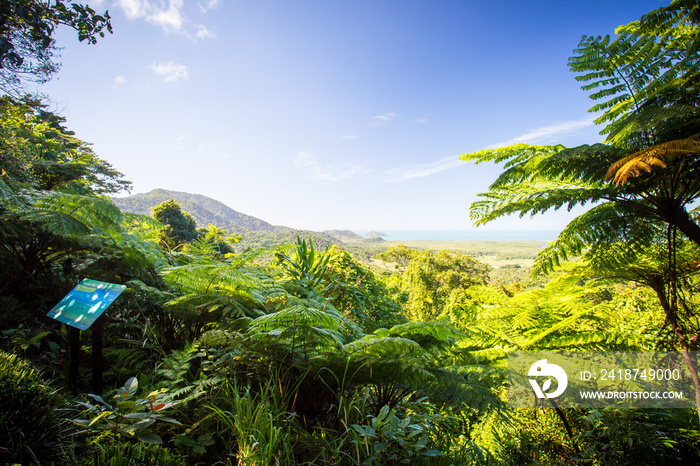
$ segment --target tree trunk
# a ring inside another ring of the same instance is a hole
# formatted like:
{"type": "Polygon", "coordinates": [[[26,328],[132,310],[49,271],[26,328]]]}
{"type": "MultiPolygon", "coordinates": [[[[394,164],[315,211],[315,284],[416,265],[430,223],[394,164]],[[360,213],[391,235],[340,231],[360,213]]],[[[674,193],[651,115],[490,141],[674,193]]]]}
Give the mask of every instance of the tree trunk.
{"type": "Polygon", "coordinates": [[[665,222],[672,226],[677,228],[688,238],[693,242],[700,246],[700,226],[695,222],[691,218],[687,211],[674,199],[673,201],[658,207],[658,214],[665,222]]]}
{"type": "Polygon", "coordinates": [[[695,394],[696,406],[696,410],[700,420],[700,379],[698,375],[698,371],[697,364],[690,352],[688,342],[678,324],[677,315],[677,310],[672,306],[667,297],[662,280],[656,280],[649,284],[655,291],[666,316],[666,322],[671,328],[677,338],[684,361],[690,373],[695,394]]]}

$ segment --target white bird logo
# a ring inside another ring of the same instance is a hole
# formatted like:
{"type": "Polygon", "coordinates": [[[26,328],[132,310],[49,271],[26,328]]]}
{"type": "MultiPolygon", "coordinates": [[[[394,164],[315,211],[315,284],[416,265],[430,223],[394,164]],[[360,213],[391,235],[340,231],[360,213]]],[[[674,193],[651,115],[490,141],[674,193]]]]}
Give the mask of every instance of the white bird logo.
{"type": "Polygon", "coordinates": [[[541,388],[535,379],[528,379],[534,391],[538,398],[555,398],[561,395],[565,390],[567,386],[568,380],[566,372],[559,365],[547,363],[547,359],[543,359],[535,362],[529,369],[528,376],[542,376],[553,377],[557,382],[557,389],[551,393],[545,393],[551,386],[552,379],[548,378],[544,383],[541,388]]]}

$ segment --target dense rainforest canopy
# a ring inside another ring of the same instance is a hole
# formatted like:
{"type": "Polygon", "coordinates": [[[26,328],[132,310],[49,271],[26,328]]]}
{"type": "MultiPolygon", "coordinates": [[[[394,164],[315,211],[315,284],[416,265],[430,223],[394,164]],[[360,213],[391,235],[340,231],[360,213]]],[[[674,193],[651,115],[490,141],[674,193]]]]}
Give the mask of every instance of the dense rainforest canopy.
{"type": "Polygon", "coordinates": [[[0,464],[213,464],[280,465],[694,464],[700,461],[699,413],[692,409],[555,408],[534,401],[528,410],[508,406],[507,353],[526,350],[681,351],[699,397],[700,389],[694,352],[698,347],[697,279],[700,232],[696,210],[700,186],[698,159],[698,61],[700,7],[696,1],[678,0],[618,29],[616,37],[584,37],[568,64],[594,100],[606,141],[578,147],[517,145],[461,156],[467,161],[504,163],[504,172],[471,208],[472,218],[480,224],[514,212],[522,215],[578,205],[590,207],[538,254],[529,277],[520,265],[495,269],[482,261],[455,251],[432,251],[391,244],[380,254],[357,254],[301,236],[289,243],[235,249],[241,239],[219,225],[200,225],[174,200],[164,200],[147,215],[121,211],[109,196],[131,188],[124,176],[70,131],[62,117],[50,111],[41,98],[24,94],[26,80],[44,81],[55,71],[54,27],[66,24],[91,43],[111,28],[108,15],[68,1],[13,0],[0,5],[0,204],[0,464]],[[45,314],[84,277],[128,286],[93,328],[79,334],[45,314]]]}

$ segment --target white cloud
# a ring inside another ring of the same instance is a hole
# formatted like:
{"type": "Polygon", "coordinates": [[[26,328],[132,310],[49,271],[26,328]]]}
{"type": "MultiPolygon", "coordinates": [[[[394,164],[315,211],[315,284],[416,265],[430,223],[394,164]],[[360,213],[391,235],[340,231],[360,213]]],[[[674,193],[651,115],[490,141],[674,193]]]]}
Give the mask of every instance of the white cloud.
{"type": "Polygon", "coordinates": [[[153,10],[147,19],[152,22],[162,27],[166,30],[180,31],[182,29],[183,19],[182,14],[183,0],[168,0],[168,5],[166,9],[163,1],[159,3],[161,4],[153,10]]]}
{"type": "Polygon", "coordinates": [[[184,19],[182,11],[184,6],[184,0],[116,0],[116,5],[121,8],[129,19],[144,19],[161,27],[168,32],[179,32],[184,33],[183,27],[184,19]]]}
{"type": "Polygon", "coordinates": [[[341,138],[344,139],[352,140],[357,139],[357,136],[353,135],[342,135],[341,138]]]}
{"type": "Polygon", "coordinates": [[[128,19],[136,19],[145,16],[147,7],[147,2],[142,0],[117,0],[115,4],[121,8],[128,19]]]}
{"type": "Polygon", "coordinates": [[[388,181],[402,181],[427,176],[451,169],[462,165],[466,162],[461,161],[458,156],[449,156],[430,164],[422,164],[407,168],[396,168],[383,171],[388,181]]]}
{"type": "Polygon", "coordinates": [[[368,123],[371,126],[381,126],[386,124],[390,121],[395,118],[395,114],[391,112],[386,112],[388,113],[382,113],[384,114],[374,116],[372,120],[368,123]]]}
{"type": "MultiPolygon", "coordinates": [[[[189,8],[185,10],[185,0],[115,0],[116,6],[122,9],[128,19],[143,19],[160,27],[168,33],[177,33],[194,40],[216,37],[215,33],[202,24],[195,24],[190,17],[192,13],[196,14],[196,7],[192,12],[192,5],[188,3],[189,8]]],[[[200,15],[205,15],[209,10],[217,7],[221,0],[211,0],[198,3],[200,15]]]]}
{"type": "Polygon", "coordinates": [[[186,65],[178,64],[171,60],[167,63],[159,64],[152,63],[151,67],[157,74],[163,76],[165,82],[173,82],[182,79],[187,79],[189,75],[186,65]]]}
{"type": "Polygon", "coordinates": [[[201,14],[205,14],[210,10],[216,8],[220,2],[220,0],[208,0],[210,1],[203,2],[199,2],[198,4],[201,14]]]}
{"type": "Polygon", "coordinates": [[[350,177],[358,173],[368,172],[364,164],[345,164],[340,167],[321,166],[312,154],[305,151],[300,151],[294,163],[299,166],[306,168],[310,172],[312,177],[320,180],[337,182],[350,177]]]}
{"type": "Polygon", "coordinates": [[[211,38],[215,38],[216,34],[209,30],[203,25],[198,25],[197,27],[197,31],[195,35],[195,38],[200,39],[211,38]]]}
{"type": "Polygon", "coordinates": [[[115,77],[113,83],[113,87],[118,87],[127,84],[127,80],[125,76],[124,75],[120,75],[115,77]]]}
{"type": "Polygon", "coordinates": [[[546,126],[538,127],[512,139],[490,145],[487,149],[493,149],[519,143],[533,144],[538,143],[543,144],[550,143],[554,143],[562,136],[593,125],[594,117],[587,117],[579,120],[566,121],[546,126]]]}
{"type": "Polygon", "coordinates": [[[417,125],[421,124],[419,125],[427,124],[428,121],[427,118],[421,117],[423,118],[418,118],[411,121],[412,124],[417,125]]]}

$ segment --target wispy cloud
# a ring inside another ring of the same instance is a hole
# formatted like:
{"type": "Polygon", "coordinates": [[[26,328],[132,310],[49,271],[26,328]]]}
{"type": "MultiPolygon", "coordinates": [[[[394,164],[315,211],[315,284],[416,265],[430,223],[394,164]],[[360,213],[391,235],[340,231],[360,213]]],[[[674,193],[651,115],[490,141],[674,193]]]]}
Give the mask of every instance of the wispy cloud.
{"type": "Polygon", "coordinates": [[[216,8],[220,2],[220,0],[208,0],[210,1],[200,2],[198,4],[201,14],[205,14],[210,10],[216,8]]]}
{"type": "Polygon", "coordinates": [[[375,127],[385,125],[390,121],[396,117],[395,113],[389,112],[374,116],[368,124],[375,127]]]}
{"type": "Polygon", "coordinates": [[[200,39],[211,38],[215,38],[216,34],[209,30],[203,25],[198,25],[197,27],[197,31],[195,35],[195,38],[200,39]]]}
{"type": "Polygon", "coordinates": [[[423,125],[428,123],[428,119],[424,117],[420,117],[422,118],[417,118],[411,121],[412,124],[415,125],[423,125]]]}
{"type": "Polygon", "coordinates": [[[427,176],[455,168],[464,164],[457,156],[451,156],[440,159],[433,163],[427,164],[421,164],[406,168],[397,168],[386,170],[383,173],[388,181],[402,181],[427,176]]]}
{"type": "Polygon", "coordinates": [[[171,60],[167,63],[158,64],[154,63],[151,66],[151,67],[155,73],[163,77],[165,82],[172,82],[177,81],[181,79],[187,79],[189,75],[186,65],[178,64],[171,60]]]}
{"type": "MultiPolygon", "coordinates": [[[[194,23],[184,12],[185,5],[184,0],[115,0],[116,7],[120,7],[128,19],[143,19],[155,25],[160,27],[165,31],[171,33],[178,33],[190,38],[197,39],[212,38],[216,36],[203,25],[199,24],[195,26],[196,30],[193,34],[190,26],[194,23]]],[[[218,4],[220,0],[213,0],[198,4],[201,15],[206,14],[210,9],[215,8],[218,4]]]]}
{"type": "Polygon", "coordinates": [[[309,171],[312,177],[320,180],[336,182],[350,177],[358,173],[362,173],[367,172],[365,164],[344,164],[341,166],[322,166],[313,155],[305,151],[300,151],[294,163],[299,166],[303,167],[309,171]]]}
{"type": "Polygon", "coordinates": [[[594,117],[587,117],[579,120],[566,121],[536,128],[509,140],[496,143],[489,146],[488,149],[492,149],[519,143],[533,144],[538,143],[543,144],[550,143],[554,143],[563,136],[593,125],[594,117]]]}
{"type": "Polygon", "coordinates": [[[344,139],[352,140],[357,139],[357,136],[355,135],[342,135],[341,138],[344,139]]]}
{"type": "Polygon", "coordinates": [[[117,0],[115,4],[121,8],[129,19],[139,19],[143,18],[150,22],[159,26],[169,32],[182,32],[183,28],[183,16],[182,11],[184,4],[184,0],[157,0],[153,1],[145,0],[117,0]]]}
{"type": "Polygon", "coordinates": [[[127,80],[125,76],[123,75],[118,75],[120,76],[116,76],[113,81],[113,87],[118,87],[127,84],[127,80]]]}

